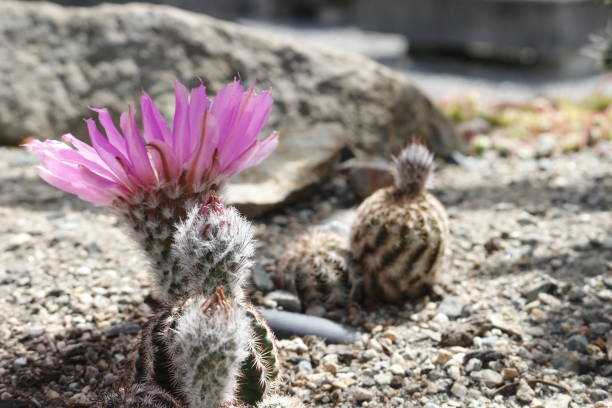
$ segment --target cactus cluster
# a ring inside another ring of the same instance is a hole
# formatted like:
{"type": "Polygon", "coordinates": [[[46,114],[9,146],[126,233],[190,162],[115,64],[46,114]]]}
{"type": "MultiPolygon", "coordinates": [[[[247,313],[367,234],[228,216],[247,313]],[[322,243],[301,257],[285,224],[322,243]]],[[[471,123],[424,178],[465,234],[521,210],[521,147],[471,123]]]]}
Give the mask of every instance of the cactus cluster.
{"type": "Polygon", "coordinates": [[[117,388],[100,403],[99,407],[158,407],[215,408],[226,406],[256,407],[271,396],[279,376],[279,363],[274,336],[265,321],[243,295],[246,272],[251,264],[253,249],[253,235],[251,225],[233,208],[223,206],[213,192],[205,205],[197,205],[187,211],[186,218],[175,225],[170,254],[176,266],[168,280],[174,284],[163,286],[167,303],[154,314],[141,332],[139,344],[129,373],[117,388]]]}
{"type": "Polygon", "coordinates": [[[175,83],[176,107],[172,130],[146,92],[141,97],[141,119],[143,128],[139,130],[134,109],[130,108],[121,116],[119,132],[107,110],[95,109],[105,134],[101,134],[94,119],[86,120],[92,145],[87,144],[70,135],[64,135],[63,142],[52,140],[31,142],[27,145],[41,159],[40,176],[54,186],[96,204],[110,207],[124,222],[131,234],[141,245],[151,265],[150,269],[162,307],[155,312],[141,332],[134,358],[124,377],[108,395],[103,396],[96,404],[101,408],[151,408],[296,407],[299,402],[272,395],[279,376],[279,362],[274,336],[265,321],[244,296],[245,277],[251,265],[254,251],[252,226],[234,209],[223,206],[217,196],[226,181],[235,174],[262,161],[272,153],[279,141],[276,131],[261,141],[257,136],[268,120],[272,103],[270,92],[256,93],[253,87],[245,90],[237,80],[218,92],[214,101],[208,98],[203,83],[190,91],[180,83],[175,83]]]}
{"type": "Polygon", "coordinates": [[[342,302],[361,301],[369,305],[381,302],[401,303],[419,296],[433,283],[443,261],[449,233],[448,218],[442,205],[427,189],[433,168],[433,156],[425,146],[416,142],[408,145],[395,160],[395,184],[378,190],[362,202],[358,209],[348,244],[337,233],[330,231],[309,232],[290,244],[280,261],[275,275],[277,286],[298,294],[305,308],[316,303],[328,308],[339,306],[342,302]]]}

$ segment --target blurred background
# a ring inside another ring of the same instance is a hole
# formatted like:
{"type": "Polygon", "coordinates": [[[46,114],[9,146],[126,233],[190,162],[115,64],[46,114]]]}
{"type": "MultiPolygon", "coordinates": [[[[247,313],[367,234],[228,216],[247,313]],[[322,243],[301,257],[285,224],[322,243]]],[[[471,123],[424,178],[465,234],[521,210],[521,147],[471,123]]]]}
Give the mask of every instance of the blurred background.
{"type": "MultiPolygon", "coordinates": [[[[596,59],[587,56],[599,37],[606,36],[611,11],[599,0],[299,0],[152,0],[147,3],[163,4],[232,21],[303,41],[362,54],[402,71],[406,71],[428,94],[437,97],[467,88],[498,92],[503,90],[505,98],[518,99],[535,95],[541,92],[552,95],[579,97],[591,92],[601,78],[601,68],[596,59]]],[[[52,0],[58,4],[69,6],[92,6],[104,3],[128,3],[128,1],[72,0],[52,0]]]]}

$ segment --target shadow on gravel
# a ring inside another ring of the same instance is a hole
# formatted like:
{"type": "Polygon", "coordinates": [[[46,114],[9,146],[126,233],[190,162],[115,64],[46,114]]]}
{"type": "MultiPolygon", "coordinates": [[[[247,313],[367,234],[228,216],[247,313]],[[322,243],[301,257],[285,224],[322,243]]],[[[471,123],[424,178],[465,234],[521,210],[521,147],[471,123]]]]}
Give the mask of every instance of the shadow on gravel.
{"type": "Polygon", "coordinates": [[[512,203],[517,207],[533,213],[541,213],[552,207],[567,207],[574,208],[579,207],[580,211],[600,211],[612,208],[612,179],[603,177],[593,179],[582,185],[570,185],[562,187],[552,187],[548,181],[534,182],[527,180],[510,184],[506,186],[486,185],[465,189],[449,186],[435,191],[436,194],[445,205],[459,205],[461,210],[476,210],[484,208],[492,208],[501,203],[512,203]]]}
{"type": "MultiPolygon", "coordinates": [[[[118,380],[126,370],[130,352],[135,347],[138,333],[142,322],[129,322],[113,326],[101,331],[94,331],[74,329],[65,333],[49,336],[43,333],[34,333],[21,338],[20,343],[27,352],[27,361],[5,365],[7,369],[0,377],[0,382],[11,395],[11,400],[0,408],[17,407],[41,407],[90,406],[84,400],[78,404],[76,395],[85,391],[98,396],[109,390],[114,382],[118,380]],[[66,401],[65,396],[69,389],[75,401],[66,401]]],[[[9,360],[18,361],[19,356],[11,356],[9,360]]]]}

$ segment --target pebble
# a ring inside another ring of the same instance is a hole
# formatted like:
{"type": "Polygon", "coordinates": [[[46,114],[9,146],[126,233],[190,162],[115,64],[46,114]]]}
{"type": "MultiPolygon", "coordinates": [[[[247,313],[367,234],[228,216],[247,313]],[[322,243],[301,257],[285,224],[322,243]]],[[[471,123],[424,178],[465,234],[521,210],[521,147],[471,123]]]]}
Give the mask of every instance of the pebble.
{"type": "Polygon", "coordinates": [[[570,337],[567,342],[567,347],[571,350],[577,351],[580,352],[585,352],[586,348],[586,347],[589,343],[587,337],[583,335],[577,334],[575,334],[570,337]]]}
{"type": "Polygon", "coordinates": [[[106,336],[111,337],[115,337],[121,334],[135,335],[140,332],[140,324],[133,322],[127,322],[116,325],[110,326],[104,329],[103,332],[106,336]]]}
{"type": "Polygon", "coordinates": [[[465,370],[469,373],[476,370],[480,370],[482,367],[482,361],[478,359],[474,358],[470,358],[465,366],[465,370]]]}
{"type": "Polygon", "coordinates": [[[445,315],[450,318],[455,318],[461,316],[465,305],[465,303],[460,297],[456,296],[447,296],[437,308],[437,312],[445,315]]]}
{"type": "Polygon", "coordinates": [[[447,372],[447,373],[450,378],[454,380],[458,380],[460,378],[461,374],[460,369],[458,366],[452,365],[448,367],[447,372]]]}
{"type": "Polygon", "coordinates": [[[300,300],[295,294],[286,291],[280,290],[276,290],[267,294],[264,298],[264,305],[271,308],[275,308],[276,306],[280,306],[285,310],[293,312],[300,312],[302,308],[300,300]]]}
{"type": "Polygon", "coordinates": [[[286,350],[300,353],[309,351],[308,350],[308,348],[304,342],[301,337],[297,337],[291,340],[281,340],[279,343],[282,348],[286,350]]]}
{"type": "Polygon", "coordinates": [[[465,385],[461,384],[459,381],[455,381],[452,386],[450,390],[452,394],[461,399],[465,398],[467,395],[468,391],[465,385]]]}
{"type": "Polygon", "coordinates": [[[367,401],[371,401],[375,395],[369,390],[361,387],[357,387],[355,391],[354,396],[355,400],[359,402],[367,401]]]}
{"type": "Polygon", "coordinates": [[[517,400],[518,400],[525,403],[530,403],[535,398],[535,394],[534,390],[530,387],[526,381],[522,380],[521,380],[517,388],[516,395],[517,400]]]}
{"type": "Polygon", "coordinates": [[[87,395],[83,393],[78,393],[69,398],[68,402],[70,406],[75,407],[89,407],[91,404],[91,402],[87,395]]]}
{"type": "Polygon", "coordinates": [[[499,385],[503,383],[503,379],[501,375],[495,371],[488,369],[477,371],[472,373],[471,376],[481,381],[488,387],[494,387],[499,385]]]}
{"type": "Polygon", "coordinates": [[[269,275],[263,267],[257,262],[253,267],[251,271],[251,278],[255,286],[259,289],[265,292],[273,291],[274,287],[274,284],[271,279],[269,275]]]}
{"type": "Polygon", "coordinates": [[[517,369],[513,367],[507,367],[502,370],[502,376],[504,380],[509,381],[507,380],[512,380],[517,377],[518,377],[519,373],[517,369]]]}
{"type": "Polygon", "coordinates": [[[298,364],[298,371],[303,374],[310,374],[313,372],[313,368],[311,362],[307,360],[300,360],[298,364]]]}
{"type": "Polygon", "coordinates": [[[27,357],[21,357],[14,360],[13,365],[16,367],[23,367],[27,365],[28,361],[27,357]]]}
{"type": "Polygon", "coordinates": [[[590,396],[592,400],[596,402],[601,401],[607,400],[610,396],[610,392],[606,391],[602,389],[594,389],[590,392],[590,396]]]}
{"type": "Polygon", "coordinates": [[[392,377],[391,373],[385,372],[378,374],[374,376],[374,379],[378,385],[388,385],[391,383],[392,377]]]}
{"type": "Polygon", "coordinates": [[[435,364],[444,364],[450,360],[453,356],[453,354],[445,350],[441,350],[437,355],[436,359],[434,361],[435,364]]]}

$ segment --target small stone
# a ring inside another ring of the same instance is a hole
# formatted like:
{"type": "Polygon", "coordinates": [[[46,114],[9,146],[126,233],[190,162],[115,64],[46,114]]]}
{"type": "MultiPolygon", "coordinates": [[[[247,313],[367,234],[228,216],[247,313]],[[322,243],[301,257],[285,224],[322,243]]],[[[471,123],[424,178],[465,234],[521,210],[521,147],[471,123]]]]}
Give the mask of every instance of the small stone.
{"type": "Polygon", "coordinates": [[[447,372],[448,376],[455,381],[459,379],[461,374],[460,369],[458,366],[452,365],[448,367],[447,372]]]}
{"type": "Polygon", "coordinates": [[[538,295],[538,299],[544,304],[546,304],[552,307],[556,307],[557,308],[561,305],[561,301],[557,298],[547,293],[539,293],[538,295]]]}
{"type": "Polygon", "coordinates": [[[577,334],[575,334],[568,339],[567,344],[568,349],[580,352],[585,352],[587,344],[589,344],[587,337],[583,335],[577,334]]]}
{"type": "Polygon", "coordinates": [[[382,333],[382,337],[386,338],[392,341],[392,342],[396,342],[399,338],[399,336],[395,331],[391,330],[387,330],[382,333]]]}
{"type": "Polygon", "coordinates": [[[255,287],[265,292],[273,291],[274,285],[271,279],[265,269],[257,262],[251,270],[251,278],[255,287]]]}
{"type": "Polygon", "coordinates": [[[571,396],[563,394],[559,394],[555,395],[549,399],[544,403],[544,408],[568,408],[570,403],[572,399],[571,396]]]}
{"type": "Polygon", "coordinates": [[[390,385],[392,378],[392,377],[391,373],[385,372],[378,374],[374,376],[374,379],[378,385],[390,385]]]}
{"type": "Polygon", "coordinates": [[[438,313],[441,313],[451,318],[455,318],[461,316],[465,305],[464,301],[460,297],[456,296],[447,296],[438,307],[437,310],[438,313]]]}
{"type": "Polygon", "coordinates": [[[596,402],[606,400],[611,397],[609,392],[602,389],[594,389],[590,392],[590,399],[596,402]]]}
{"type": "Polygon", "coordinates": [[[356,401],[361,402],[366,401],[370,401],[374,398],[374,393],[367,389],[360,387],[358,387],[355,391],[354,397],[356,401]]]}
{"type": "Polygon", "coordinates": [[[518,400],[525,403],[530,403],[535,397],[535,393],[533,389],[529,386],[525,380],[521,380],[517,388],[516,395],[517,400],[518,400]]]}
{"type": "Polygon", "coordinates": [[[83,354],[85,350],[85,347],[81,344],[70,344],[72,345],[67,345],[67,346],[60,350],[60,354],[65,358],[73,357],[74,356],[83,354]]]}
{"type": "Polygon", "coordinates": [[[280,290],[276,290],[267,294],[264,298],[264,305],[273,308],[277,305],[288,311],[297,312],[301,311],[301,303],[298,297],[294,294],[286,291],[280,290]]]}
{"type": "Polygon", "coordinates": [[[289,351],[297,352],[299,353],[308,351],[308,348],[302,339],[298,337],[295,338],[291,340],[282,340],[279,342],[282,348],[289,351]]]}
{"type": "Polygon", "coordinates": [[[355,194],[362,198],[366,198],[375,191],[379,189],[393,184],[394,180],[392,171],[388,163],[381,161],[373,161],[369,162],[354,162],[344,166],[348,168],[347,180],[349,185],[355,194]]]}
{"type": "Polygon", "coordinates": [[[462,399],[466,397],[468,391],[466,387],[464,385],[457,381],[455,381],[450,390],[453,395],[457,397],[462,399]]]}
{"type": "Polygon", "coordinates": [[[556,289],[557,286],[551,281],[542,281],[533,284],[528,287],[522,294],[529,302],[533,301],[538,298],[539,293],[549,293],[556,289]]]}
{"type": "Polygon", "coordinates": [[[109,386],[115,383],[116,379],[116,377],[115,375],[111,373],[108,373],[104,375],[103,379],[103,383],[105,386],[109,386]]]}
{"type": "Polygon", "coordinates": [[[15,359],[13,363],[14,367],[23,367],[27,365],[28,361],[27,357],[22,357],[15,359]]]}
{"type": "Polygon", "coordinates": [[[405,369],[401,366],[398,364],[394,364],[389,367],[389,370],[392,374],[397,375],[405,375],[405,369]]]}
{"type": "Polygon", "coordinates": [[[445,350],[441,350],[434,361],[435,364],[444,364],[450,360],[453,356],[453,354],[445,350]]]}
{"type": "Polygon", "coordinates": [[[78,393],[74,395],[68,400],[69,405],[72,407],[89,407],[91,404],[91,402],[87,395],[83,393],[78,393]]]}
{"type": "Polygon", "coordinates": [[[364,361],[368,361],[378,357],[378,353],[375,350],[371,349],[367,349],[362,355],[362,360],[364,361]]]}
{"type": "Polygon", "coordinates": [[[104,329],[103,332],[107,337],[115,337],[121,334],[135,335],[140,332],[140,325],[134,322],[126,322],[116,325],[110,326],[104,329]]]}
{"type": "Polygon", "coordinates": [[[482,361],[476,358],[470,358],[465,366],[465,371],[469,373],[470,372],[474,371],[479,370],[482,368],[482,361]]]}
{"type": "Polygon", "coordinates": [[[313,372],[313,368],[311,362],[307,360],[300,360],[297,366],[298,366],[298,371],[302,374],[310,374],[313,372]]]}
{"type": "Polygon", "coordinates": [[[517,369],[513,367],[507,367],[502,370],[502,376],[504,380],[512,380],[517,377],[518,377],[519,374],[517,369]]]}
{"type": "Polygon", "coordinates": [[[51,389],[49,389],[46,393],[47,398],[51,400],[59,399],[61,396],[59,393],[51,389]]]}
{"type": "Polygon", "coordinates": [[[503,379],[501,375],[495,371],[489,369],[485,369],[474,373],[476,378],[483,382],[489,388],[497,386],[503,383],[503,379]]]}

